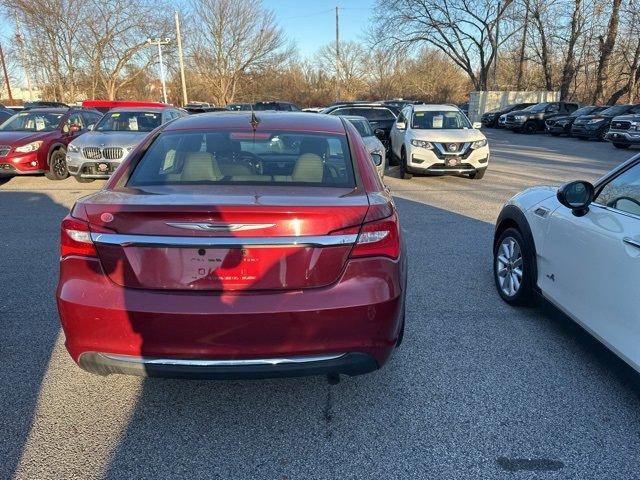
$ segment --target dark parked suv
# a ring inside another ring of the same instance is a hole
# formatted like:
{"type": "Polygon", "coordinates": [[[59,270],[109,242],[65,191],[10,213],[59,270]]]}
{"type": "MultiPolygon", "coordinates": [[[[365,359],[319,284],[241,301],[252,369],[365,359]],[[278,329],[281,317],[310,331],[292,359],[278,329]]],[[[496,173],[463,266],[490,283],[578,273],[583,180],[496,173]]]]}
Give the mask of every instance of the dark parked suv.
{"type": "Polygon", "coordinates": [[[546,120],[546,132],[554,136],[558,136],[565,133],[567,136],[571,136],[571,129],[575,120],[581,116],[596,114],[606,109],[608,107],[598,106],[584,106],[570,114],[552,117],[546,120]]]}
{"type": "Polygon", "coordinates": [[[356,116],[366,117],[374,130],[381,129],[384,133],[383,137],[382,134],[380,138],[388,153],[390,146],[390,131],[399,113],[398,109],[392,106],[379,103],[365,103],[358,102],[354,103],[347,103],[331,106],[322,111],[321,113],[333,115],[356,116]]]}
{"type": "Polygon", "coordinates": [[[628,105],[614,105],[596,114],[581,116],[575,120],[571,130],[572,135],[580,138],[604,140],[609,130],[613,118],[620,115],[633,114],[640,113],[640,105],[626,104],[628,105]]]}
{"type": "Polygon", "coordinates": [[[506,128],[510,129],[517,132],[534,133],[545,129],[545,121],[551,118],[569,114],[575,111],[579,108],[577,103],[557,102],[542,102],[526,110],[514,111],[509,113],[506,118],[506,128]]]}
{"type": "Polygon", "coordinates": [[[481,121],[483,126],[491,128],[499,128],[498,120],[501,115],[507,114],[513,111],[521,110],[531,106],[535,105],[535,103],[515,103],[492,110],[484,113],[481,117],[481,121]]]}

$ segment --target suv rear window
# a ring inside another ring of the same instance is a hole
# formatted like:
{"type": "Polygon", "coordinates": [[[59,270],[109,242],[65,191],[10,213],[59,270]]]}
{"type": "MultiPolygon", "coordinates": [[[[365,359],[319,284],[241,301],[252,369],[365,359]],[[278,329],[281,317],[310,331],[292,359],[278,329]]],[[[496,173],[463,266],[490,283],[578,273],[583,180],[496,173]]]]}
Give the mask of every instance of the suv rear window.
{"type": "Polygon", "coordinates": [[[314,186],[355,187],[354,173],[346,136],[337,135],[279,131],[275,132],[261,131],[255,133],[251,131],[220,131],[200,132],[191,133],[179,132],[164,132],[156,139],[139,161],[128,182],[129,186],[135,187],[148,185],[215,184],[305,185],[314,186]]]}

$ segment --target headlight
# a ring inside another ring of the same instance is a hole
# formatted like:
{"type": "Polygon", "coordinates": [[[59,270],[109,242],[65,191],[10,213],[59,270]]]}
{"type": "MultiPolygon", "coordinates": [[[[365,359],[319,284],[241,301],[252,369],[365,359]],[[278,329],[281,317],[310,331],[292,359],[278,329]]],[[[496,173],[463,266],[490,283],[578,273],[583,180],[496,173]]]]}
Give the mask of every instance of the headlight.
{"type": "Polygon", "coordinates": [[[587,122],[588,124],[592,124],[599,123],[604,121],[604,119],[600,118],[598,119],[592,119],[587,122]]]}
{"type": "Polygon", "coordinates": [[[526,116],[524,115],[516,115],[514,118],[515,120],[522,121],[526,119],[526,116]]]}
{"type": "Polygon", "coordinates": [[[36,141],[16,148],[15,151],[21,153],[27,153],[36,151],[39,149],[43,142],[41,141],[36,141]]]}
{"type": "Polygon", "coordinates": [[[74,153],[78,153],[80,150],[80,148],[71,143],[69,145],[68,143],[67,150],[70,152],[74,153]]]}
{"type": "Polygon", "coordinates": [[[475,141],[471,144],[471,148],[474,149],[478,149],[483,147],[487,145],[487,140],[485,139],[480,140],[475,141]]]}
{"type": "Polygon", "coordinates": [[[429,149],[433,149],[433,145],[430,142],[421,140],[413,139],[410,141],[411,145],[422,148],[429,149]]]}

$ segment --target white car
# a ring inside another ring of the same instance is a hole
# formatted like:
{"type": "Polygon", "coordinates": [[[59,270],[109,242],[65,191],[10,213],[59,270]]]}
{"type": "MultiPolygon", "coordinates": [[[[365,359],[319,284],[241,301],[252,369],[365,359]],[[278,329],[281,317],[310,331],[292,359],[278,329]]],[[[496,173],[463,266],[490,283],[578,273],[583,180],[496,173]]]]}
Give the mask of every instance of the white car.
{"type": "Polygon", "coordinates": [[[442,175],[447,174],[467,174],[473,179],[480,179],[484,176],[489,160],[490,153],[486,137],[480,131],[480,123],[471,124],[467,117],[455,106],[447,105],[407,105],[400,113],[390,132],[392,155],[398,159],[404,179],[410,179],[414,173],[442,175]]]}
{"type": "Polygon", "coordinates": [[[530,304],[538,293],[576,321],[635,369],[640,371],[640,157],[638,154],[592,185],[581,181],[569,183],[557,189],[549,187],[537,187],[526,190],[508,201],[498,218],[494,239],[494,276],[498,293],[509,304],[530,304]]]}
{"type": "Polygon", "coordinates": [[[374,130],[370,124],[367,118],[359,116],[342,116],[354,126],[360,135],[369,153],[379,175],[382,180],[386,170],[386,153],[384,145],[380,139],[385,137],[384,131],[380,129],[374,130]]]}

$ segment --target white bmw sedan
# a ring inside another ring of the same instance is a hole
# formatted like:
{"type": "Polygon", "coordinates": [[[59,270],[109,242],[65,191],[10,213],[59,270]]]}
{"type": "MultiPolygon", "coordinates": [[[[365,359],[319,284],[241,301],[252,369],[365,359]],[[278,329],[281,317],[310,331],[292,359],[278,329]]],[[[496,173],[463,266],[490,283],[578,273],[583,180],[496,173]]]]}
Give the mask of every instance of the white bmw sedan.
{"type": "Polygon", "coordinates": [[[518,194],[508,201],[499,215],[494,236],[494,276],[498,293],[509,304],[529,304],[538,293],[575,320],[634,368],[640,372],[640,155],[637,155],[602,178],[593,185],[583,181],[571,182],[557,189],[549,187],[535,187],[518,194]]]}

